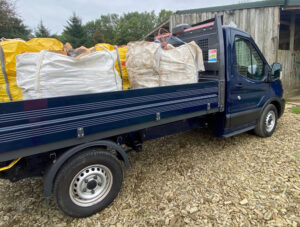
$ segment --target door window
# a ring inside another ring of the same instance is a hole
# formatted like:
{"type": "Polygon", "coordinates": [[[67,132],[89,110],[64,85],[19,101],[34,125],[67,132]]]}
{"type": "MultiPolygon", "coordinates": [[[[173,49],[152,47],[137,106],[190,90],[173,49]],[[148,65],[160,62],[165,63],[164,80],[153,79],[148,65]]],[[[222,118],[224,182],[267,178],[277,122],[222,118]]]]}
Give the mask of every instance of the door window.
{"type": "Polygon", "coordinates": [[[262,81],[264,78],[264,63],[257,51],[254,47],[249,40],[242,38],[237,36],[236,38],[235,36],[235,49],[237,70],[239,74],[249,79],[262,81]]]}

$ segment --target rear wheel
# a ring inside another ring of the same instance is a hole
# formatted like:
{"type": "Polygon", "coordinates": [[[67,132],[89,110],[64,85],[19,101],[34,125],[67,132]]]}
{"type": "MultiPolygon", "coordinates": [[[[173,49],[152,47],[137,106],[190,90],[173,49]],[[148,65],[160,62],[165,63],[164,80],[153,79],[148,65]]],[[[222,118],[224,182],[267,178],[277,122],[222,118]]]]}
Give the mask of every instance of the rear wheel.
{"type": "Polygon", "coordinates": [[[277,108],[272,104],[269,104],[263,111],[257,123],[255,130],[254,129],[255,134],[261,137],[268,137],[272,135],[275,130],[277,124],[278,114],[277,108]]]}
{"type": "Polygon", "coordinates": [[[66,214],[73,217],[87,217],[107,207],[114,199],[120,190],[123,179],[123,171],[119,160],[111,152],[100,150],[89,150],[74,156],[66,163],[58,173],[54,185],[54,193],[58,207],[66,214]]]}

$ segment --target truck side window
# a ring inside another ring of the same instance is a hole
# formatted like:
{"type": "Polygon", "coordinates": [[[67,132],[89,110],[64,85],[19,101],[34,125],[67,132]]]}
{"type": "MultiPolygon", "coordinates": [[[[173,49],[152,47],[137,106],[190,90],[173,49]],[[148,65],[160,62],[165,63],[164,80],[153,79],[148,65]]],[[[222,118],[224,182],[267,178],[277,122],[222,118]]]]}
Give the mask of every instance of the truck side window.
{"type": "Polygon", "coordinates": [[[250,42],[249,40],[242,38],[237,36],[236,38],[235,36],[235,49],[237,68],[238,73],[243,76],[250,79],[255,80],[259,80],[259,81],[264,79],[264,63],[257,51],[254,47],[250,42]]]}

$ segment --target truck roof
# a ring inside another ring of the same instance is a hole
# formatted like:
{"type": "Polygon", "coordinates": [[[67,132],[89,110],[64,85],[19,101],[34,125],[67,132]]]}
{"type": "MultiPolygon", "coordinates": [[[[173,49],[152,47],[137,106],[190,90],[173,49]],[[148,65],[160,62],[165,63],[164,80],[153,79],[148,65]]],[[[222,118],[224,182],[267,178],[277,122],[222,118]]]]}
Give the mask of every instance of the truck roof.
{"type": "Polygon", "coordinates": [[[217,6],[202,8],[191,9],[183,10],[179,10],[174,13],[177,14],[189,14],[196,13],[211,12],[215,12],[235,10],[248,9],[253,8],[274,7],[278,6],[283,7],[295,6],[299,6],[300,4],[299,0],[266,0],[262,1],[248,2],[234,4],[217,6]]]}
{"type": "Polygon", "coordinates": [[[244,34],[243,35],[247,36],[245,37],[250,37],[250,34],[245,31],[241,29],[237,28],[227,25],[224,25],[222,26],[223,30],[230,30],[228,29],[233,30],[235,30],[240,32],[244,34]]]}

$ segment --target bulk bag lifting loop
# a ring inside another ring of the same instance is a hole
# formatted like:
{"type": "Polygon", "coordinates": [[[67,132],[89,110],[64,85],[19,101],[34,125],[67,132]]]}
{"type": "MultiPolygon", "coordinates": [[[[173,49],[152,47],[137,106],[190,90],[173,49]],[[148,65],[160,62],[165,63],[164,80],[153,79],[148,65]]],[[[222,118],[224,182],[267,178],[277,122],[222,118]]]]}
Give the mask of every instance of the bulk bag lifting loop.
{"type": "MultiPolygon", "coordinates": [[[[102,49],[105,50],[108,54],[109,52],[110,57],[114,60],[114,59],[111,53],[107,48],[100,44],[95,45],[98,47],[104,48],[102,49]]],[[[119,56],[117,47],[115,46],[114,47],[116,52],[117,60],[120,68],[121,65],[119,56]]],[[[114,70],[115,78],[116,85],[118,83],[117,80],[118,74],[117,76],[116,70],[114,70]]],[[[123,91],[123,80],[122,73],[121,73],[122,89],[123,91]]]]}
{"type": "Polygon", "coordinates": [[[95,44],[94,47],[96,50],[97,51],[101,51],[104,49],[100,46],[103,46],[109,50],[112,51],[117,49],[120,61],[121,66],[120,68],[119,62],[116,62],[116,63],[115,67],[119,74],[119,75],[122,79],[122,86],[123,90],[131,89],[130,88],[130,87],[128,75],[126,67],[126,60],[127,46],[114,46],[110,44],[106,43],[97,43],[99,44],[95,44]]]}
{"type": "Polygon", "coordinates": [[[120,72],[120,74],[122,82],[122,91],[124,89],[123,82],[123,74],[121,68],[121,64],[120,57],[118,52],[118,48],[116,45],[114,46],[116,51],[118,64],[120,72]]]}
{"type": "Polygon", "coordinates": [[[41,55],[38,66],[36,75],[35,79],[36,77],[35,84],[35,89],[38,95],[38,98],[41,98],[42,96],[42,94],[40,88],[40,73],[42,64],[46,51],[41,51],[41,55]]]}

